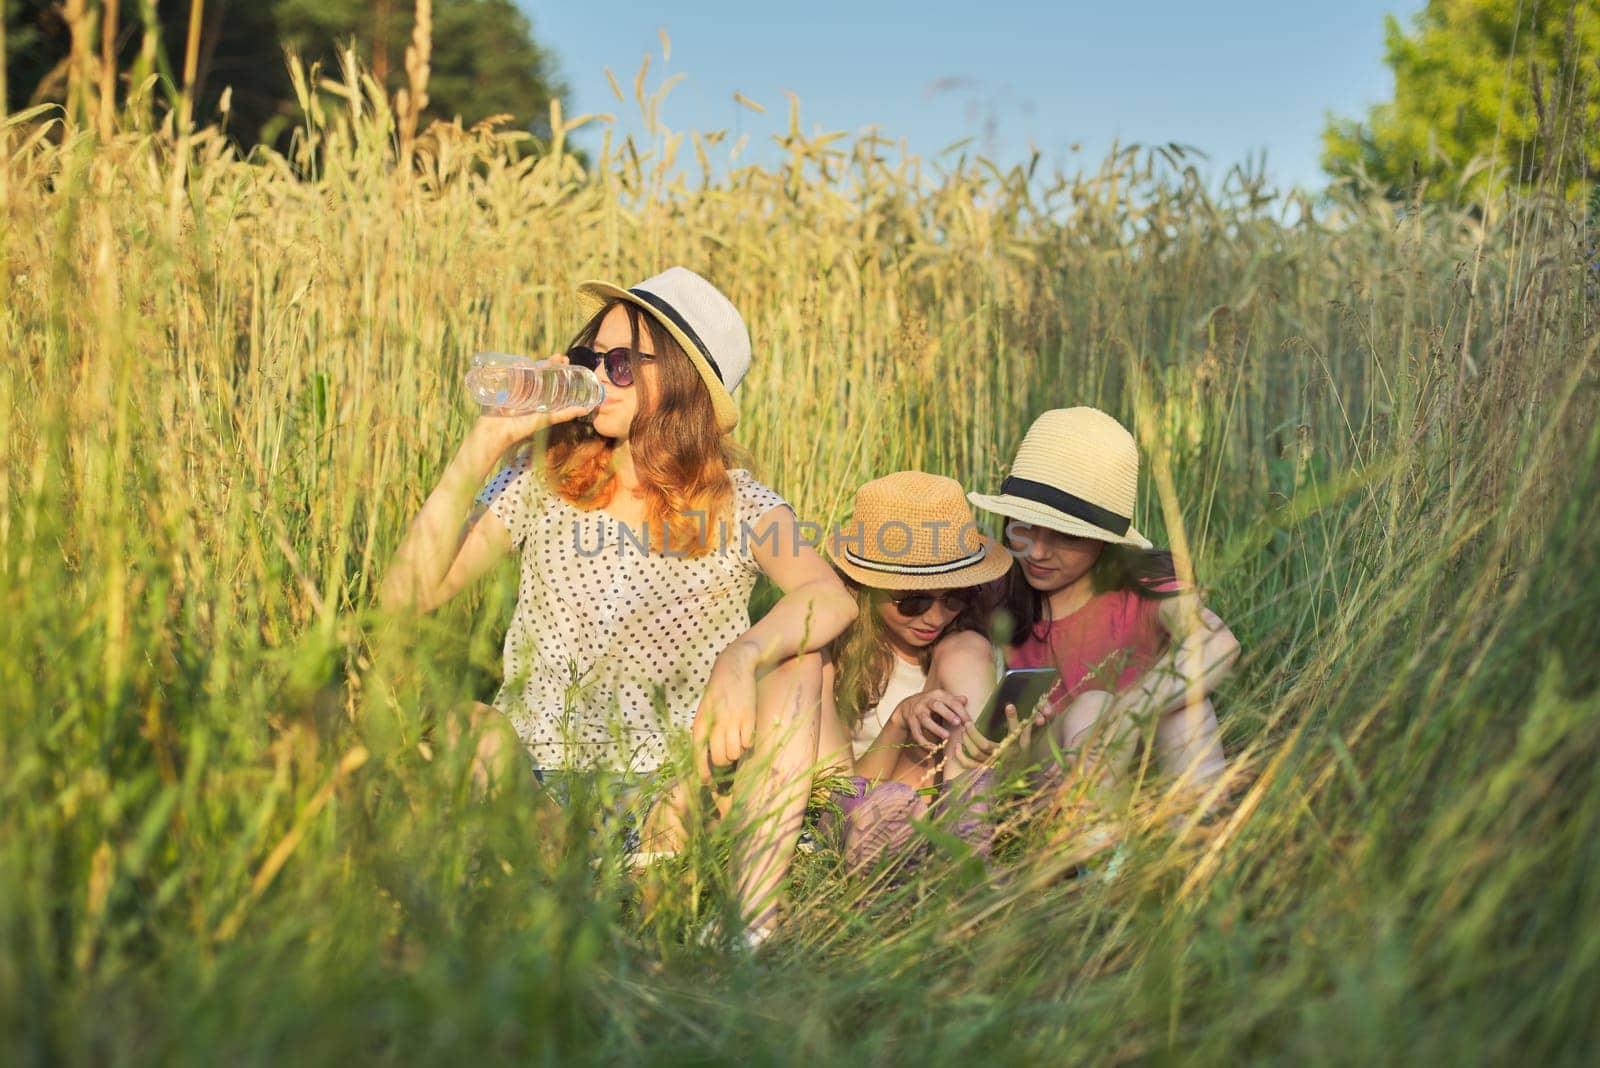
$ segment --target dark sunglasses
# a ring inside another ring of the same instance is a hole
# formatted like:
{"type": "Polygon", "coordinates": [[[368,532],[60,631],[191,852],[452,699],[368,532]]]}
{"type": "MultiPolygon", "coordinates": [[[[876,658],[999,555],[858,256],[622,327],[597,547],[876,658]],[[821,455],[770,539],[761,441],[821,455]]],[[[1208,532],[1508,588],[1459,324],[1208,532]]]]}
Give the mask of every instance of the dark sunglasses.
{"type": "Polygon", "coordinates": [[[922,615],[937,601],[950,611],[959,614],[973,605],[973,599],[969,592],[962,590],[951,590],[938,595],[925,592],[910,592],[898,594],[889,594],[887,598],[903,616],[913,617],[922,615]]]}
{"type": "MultiPolygon", "coordinates": [[[[567,352],[569,362],[596,372],[603,363],[608,381],[618,387],[631,387],[634,382],[633,373],[629,358],[630,350],[623,346],[601,352],[587,345],[576,345],[567,352]]],[[[640,353],[640,359],[654,359],[650,354],[640,353]]]]}

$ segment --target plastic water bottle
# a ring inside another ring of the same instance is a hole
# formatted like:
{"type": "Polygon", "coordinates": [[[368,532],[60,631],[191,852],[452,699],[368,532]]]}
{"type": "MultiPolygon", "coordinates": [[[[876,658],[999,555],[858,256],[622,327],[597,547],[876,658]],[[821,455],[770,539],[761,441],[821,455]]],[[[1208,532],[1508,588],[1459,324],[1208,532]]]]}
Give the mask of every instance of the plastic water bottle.
{"type": "Polygon", "coordinates": [[[474,354],[465,381],[468,392],[479,405],[495,414],[510,415],[552,411],[573,406],[593,410],[604,400],[605,386],[592,371],[582,367],[537,361],[525,356],[488,352],[474,354]]]}

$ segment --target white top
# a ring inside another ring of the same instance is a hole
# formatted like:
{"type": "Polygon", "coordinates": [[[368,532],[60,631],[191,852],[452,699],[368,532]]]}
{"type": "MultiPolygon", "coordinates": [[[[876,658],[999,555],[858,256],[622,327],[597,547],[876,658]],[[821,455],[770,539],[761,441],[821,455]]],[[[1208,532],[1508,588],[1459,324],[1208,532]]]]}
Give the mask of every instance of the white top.
{"type": "Polygon", "coordinates": [[[750,534],[764,515],[787,502],[741,468],[730,472],[734,490],[732,515],[710,526],[711,551],[696,559],[660,553],[660,527],[653,527],[655,550],[645,553],[643,533],[600,510],[582,511],[548,489],[526,449],[490,482],[478,499],[504,524],[520,556],[519,594],[504,645],[504,680],[494,703],[508,717],[538,768],[649,772],[665,763],[672,734],[689,730],[715,658],[750,627],[748,601],[760,571],[752,555],[750,534]]]}
{"type": "Polygon", "coordinates": [[[879,702],[863,714],[852,735],[852,746],[855,758],[859,759],[877,738],[896,706],[904,699],[923,690],[927,679],[918,664],[906,661],[898,656],[892,656],[892,669],[879,702]]]}

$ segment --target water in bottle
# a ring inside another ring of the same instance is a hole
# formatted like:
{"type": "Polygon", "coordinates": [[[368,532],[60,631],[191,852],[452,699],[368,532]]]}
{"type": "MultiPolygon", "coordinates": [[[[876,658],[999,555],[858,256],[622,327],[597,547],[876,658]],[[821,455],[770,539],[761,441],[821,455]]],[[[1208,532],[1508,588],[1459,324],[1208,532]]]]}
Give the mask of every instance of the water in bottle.
{"type": "Polygon", "coordinates": [[[605,386],[592,371],[582,367],[537,361],[525,356],[481,352],[474,355],[466,380],[467,391],[479,405],[495,414],[512,415],[551,411],[574,406],[592,410],[604,400],[605,386]]]}

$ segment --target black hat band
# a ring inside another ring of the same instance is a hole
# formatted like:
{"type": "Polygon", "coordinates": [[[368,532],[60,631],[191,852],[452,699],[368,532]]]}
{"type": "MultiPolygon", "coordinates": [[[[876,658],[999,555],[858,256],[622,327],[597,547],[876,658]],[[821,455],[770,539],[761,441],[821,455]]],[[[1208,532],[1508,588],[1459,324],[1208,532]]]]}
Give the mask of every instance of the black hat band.
{"type": "Polygon", "coordinates": [[[720,383],[725,383],[722,373],[707,347],[696,332],[672,305],[659,296],[641,288],[633,288],[626,291],[641,300],[676,326],[693,345],[709,366],[720,383]]]}
{"type": "Polygon", "coordinates": [[[1007,477],[1000,486],[1002,494],[1033,501],[1123,537],[1131,526],[1131,517],[1125,517],[1051,485],[1019,477],[1007,477]]]}

